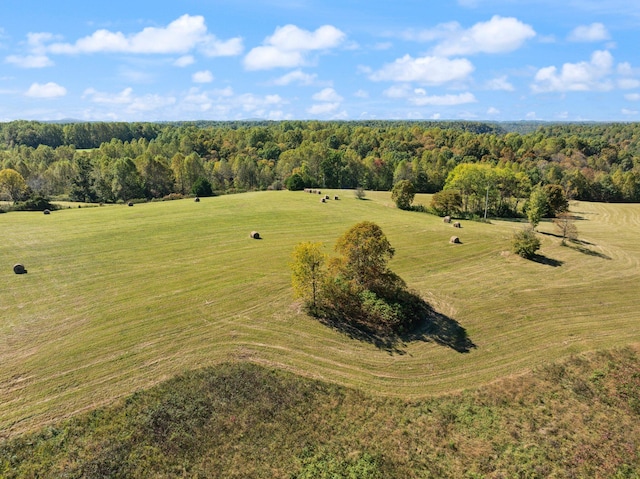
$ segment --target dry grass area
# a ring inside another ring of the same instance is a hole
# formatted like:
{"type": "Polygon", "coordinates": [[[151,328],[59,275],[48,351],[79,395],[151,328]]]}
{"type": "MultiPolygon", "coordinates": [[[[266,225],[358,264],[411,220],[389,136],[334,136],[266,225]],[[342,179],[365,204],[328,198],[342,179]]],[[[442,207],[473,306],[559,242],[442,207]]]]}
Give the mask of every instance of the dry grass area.
{"type": "MultiPolygon", "coordinates": [[[[432,215],[395,210],[388,193],[367,193],[366,200],[357,200],[351,191],[329,191],[342,199],[319,204],[316,196],[298,192],[265,192],[173,202],[60,210],[47,216],[34,212],[0,214],[0,438],[102,405],[191,369],[232,361],[251,361],[383,396],[418,399],[479,386],[579,352],[640,343],[638,316],[640,277],[640,205],[574,204],[580,242],[562,247],[551,222],[539,225],[542,248],[536,261],[527,261],[508,253],[512,233],[521,224],[497,220],[489,224],[465,221],[457,232],[463,244],[448,244],[453,228],[432,215]],[[303,315],[292,301],[288,263],[293,246],[300,241],[323,241],[329,253],[339,235],[362,219],[378,222],[397,252],[390,267],[426,298],[448,322],[464,327],[475,347],[463,354],[426,336],[385,348],[350,338],[303,315]],[[29,270],[27,275],[13,275],[12,266],[20,261],[29,270]],[[247,236],[254,229],[264,238],[257,242],[247,236]]],[[[428,203],[428,198],[417,196],[416,202],[428,203]]]]}

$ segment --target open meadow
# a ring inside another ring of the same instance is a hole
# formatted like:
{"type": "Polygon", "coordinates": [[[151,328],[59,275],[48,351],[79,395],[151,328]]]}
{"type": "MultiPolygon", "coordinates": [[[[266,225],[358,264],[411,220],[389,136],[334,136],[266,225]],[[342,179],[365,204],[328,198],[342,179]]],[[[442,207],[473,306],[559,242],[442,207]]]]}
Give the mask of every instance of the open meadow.
{"type": "MultiPolygon", "coordinates": [[[[570,206],[577,217],[579,242],[561,246],[554,225],[544,221],[539,227],[542,248],[536,261],[528,261],[509,253],[511,236],[521,223],[493,220],[489,224],[467,221],[456,231],[437,216],[395,209],[388,193],[367,192],[366,201],[357,200],[351,191],[329,191],[342,199],[321,204],[317,195],[279,190],[189,200],[59,210],[52,213],[14,212],[0,215],[0,437],[6,437],[109,403],[186,371],[230,361],[251,361],[383,396],[418,399],[483,385],[580,352],[640,344],[640,266],[640,204],[601,204],[581,202],[570,206]],[[464,328],[474,346],[464,353],[425,337],[386,348],[353,339],[302,314],[292,299],[289,262],[294,245],[302,241],[322,241],[330,254],[336,239],[350,226],[365,219],[378,223],[397,252],[389,266],[444,316],[464,328]],[[23,262],[29,273],[15,276],[12,266],[23,262]],[[461,238],[460,246],[447,243],[453,234],[461,238]],[[261,240],[248,238],[253,230],[260,232],[261,240]]],[[[415,203],[428,204],[428,195],[417,195],[415,203]]]]}

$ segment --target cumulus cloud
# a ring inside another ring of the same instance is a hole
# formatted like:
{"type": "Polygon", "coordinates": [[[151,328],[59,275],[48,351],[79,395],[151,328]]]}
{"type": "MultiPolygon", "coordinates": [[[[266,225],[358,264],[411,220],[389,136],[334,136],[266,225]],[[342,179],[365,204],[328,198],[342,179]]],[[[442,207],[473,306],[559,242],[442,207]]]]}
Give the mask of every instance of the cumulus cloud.
{"type": "Polygon", "coordinates": [[[174,63],[175,66],[183,68],[191,65],[195,63],[195,58],[191,55],[184,55],[177,59],[174,63]]]}
{"type": "Polygon", "coordinates": [[[263,45],[252,49],[246,56],[244,60],[244,65],[247,70],[263,70],[281,67],[290,68],[301,66],[306,63],[308,53],[314,51],[323,51],[337,47],[345,41],[346,35],[338,29],[330,25],[323,26],[312,32],[300,28],[294,25],[288,25],[277,28],[272,36],[266,38],[263,45]]]}
{"type": "Polygon", "coordinates": [[[640,93],[630,93],[632,94],[627,94],[625,95],[625,99],[629,101],[640,101],[640,93]]]}
{"type": "Polygon", "coordinates": [[[205,71],[200,71],[193,74],[192,77],[192,81],[196,83],[208,83],[213,82],[214,78],[213,74],[209,71],[207,70],[203,70],[205,71]]]}
{"type": "Polygon", "coordinates": [[[509,82],[506,76],[502,76],[488,81],[486,86],[489,90],[500,91],[514,91],[515,89],[513,85],[509,82]]]}
{"type": "Polygon", "coordinates": [[[220,40],[208,32],[203,16],[193,16],[186,14],[175,20],[165,27],[148,27],[137,33],[126,35],[121,32],[114,32],[104,29],[98,30],[89,36],[78,39],[75,43],[52,43],[47,46],[47,51],[56,54],[111,53],[164,54],[186,53],[197,47],[207,56],[231,56],[240,54],[242,50],[242,39],[236,37],[226,41],[220,40]]]}
{"type": "Polygon", "coordinates": [[[343,97],[338,94],[333,88],[326,88],[318,92],[311,97],[316,101],[331,102],[342,102],[343,97]]]}
{"type": "Polygon", "coordinates": [[[496,115],[500,114],[500,110],[494,107],[490,107],[489,109],[488,107],[487,114],[490,115],[496,115]]]}
{"type": "Polygon", "coordinates": [[[172,96],[163,96],[156,94],[148,94],[140,96],[133,95],[133,88],[127,88],[120,92],[116,93],[108,93],[96,91],[95,89],[90,88],[85,90],[82,97],[93,103],[114,106],[123,106],[126,113],[133,114],[157,110],[175,104],[177,100],[172,96]]]}
{"type": "Polygon", "coordinates": [[[323,115],[335,112],[340,106],[340,103],[336,102],[332,103],[315,104],[308,108],[307,112],[313,115],[323,115]]]}
{"type": "Polygon", "coordinates": [[[25,96],[36,98],[53,98],[65,96],[67,93],[67,89],[53,82],[49,82],[44,84],[33,83],[30,87],[25,94],[25,96]]]}
{"type": "Polygon", "coordinates": [[[409,98],[409,102],[417,106],[425,106],[429,105],[436,106],[452,106],[464,104],[473,103],[477,101],[474,95],[469,92],[458,94],[434,95],[427,95],[425,91],[421,89],[415,89],[415,95],[409,98]]]}
{"type": "Polygon", "coordinates": [[[441,24],[433,28],[419,31],[409,31],[404,34],[405,39],[426,42],[440,42],[433,48],[433,54],[439,56],[469,55],[479,53],[507,53],[518,49],[528,40],[536,36],[534,29],[530,26],[513,17],[503,17],[496,15],[486,22],[478,22],[470,28],[465,29],[457,22],[452,22],[441,24]]]}
{"type": "Polygon", "coordinates": [[[13,64],[19,67],[24,68],[43,68],[53,66],[54,62],[49,59],[46,55],[29,55],[23,56],[15,55],[11,55],[6,57],[5,61],[8,63],[13,64]]]}
{"type": "Polygon", "coordinates": [[[613,88],[612,82],[607,77],[612,73],[613,61],[612,55],[607,51],[597,51],[593,53],[589,62],[584,61],[577,63],[565,63],[559,71],[556,66],[551,66],[540,69],[536,74],[532,86],[532,90],[537,93],[548,92],[587,91],[592,91],[596,90],[603,91],[609,90],[613,88]]]}
{"type": "Polygon", "coordinates": [[[307,74],[300,70],[295,70],[280,77],[273,81],[273,84],[280,86],[286,86],[295,83],[302,85],[311,85],[315,83],[317,76],[316,74],[307,74]]]}
{"type": "Polygon", "coordinates": [[[386,96],[395,99],[407,99],[408,102],[416,106],[425,106],[429,105],[436,106],[452,106],[477,102],[475,96],[469,92],[458,94],[432,95],[428,95],[425,89],[421,88],[412,89],[408,84],[402,85],[395,85],[382,92],[386,96]]]}
{"type": "Polygon", "coordinates": [[[383,68],[371,74],[369,79],[376,81],[417,82],[432,85],[438,85],[457,80],[462,80],[468,77],[474,69],[473,65],[466,59],[450,59],[439,57],[429,56],[414,58],[409,55],[405,55],[394,62],[383,66],[383,68]]]}
{"type": "Polygon", "coordinates": [[[363,99],[367,99],[369,98],[369,94],[366,90],[360,89],[354,93],[354,96],[357,98],[363,99]]]}
{"type": "Polygon", "coordinates": [[[605,26],[601,23],[593,23],[590,25],[576,27],[569,35],[567,40],[574,42],[597,42],[611,39],[609,33],[605,26]]]}

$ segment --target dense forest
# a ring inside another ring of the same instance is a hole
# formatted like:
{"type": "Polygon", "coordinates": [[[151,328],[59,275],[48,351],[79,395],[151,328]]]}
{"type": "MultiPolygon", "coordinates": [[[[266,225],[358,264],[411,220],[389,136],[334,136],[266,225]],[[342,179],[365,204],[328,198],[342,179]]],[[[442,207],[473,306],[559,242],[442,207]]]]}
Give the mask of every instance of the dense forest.
{"type": "Polygon", "coordinates": [[[433,193],[454,188],[463,196],[466,213],[483,206],[486,193],[491,215],[514,213],[520,199],[528,197],[531,189],[537,185],[559,185],[569,199],[612,202],[640,202],[640,123],[599,124],[432,122],[402,122],[384,121],[350,122],[288,121],[278,122],[114,123],[44,123],[28,121],[0,123],[0,170],[15,170],[24,180],[25,188],[14,199],[4,191],[5,200],[18,200],[33,196],[91,202],[110,202],[267,189],[315,187],[390,190],[399,180],[410,180],[419,193],[433,193]]]}

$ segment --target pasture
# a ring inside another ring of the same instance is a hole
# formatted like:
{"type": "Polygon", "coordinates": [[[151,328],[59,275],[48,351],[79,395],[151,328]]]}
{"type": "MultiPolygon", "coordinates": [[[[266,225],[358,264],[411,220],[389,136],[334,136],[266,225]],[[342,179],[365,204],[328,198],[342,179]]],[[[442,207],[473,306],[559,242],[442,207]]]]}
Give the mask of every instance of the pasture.
{"type": "MultiPolygon", "coordinates": [[[[509,253],[511,235],[520,223],[494,220],[490,224],[462,221],[462,229],[454,231],[463,244],[448,244],[454,229],[433,215],[396,210],[388,193],[368,192],[366,201],[356,200],[352,191],[327,191],[342,198],[321,203],[318,195],[286,191],[260,192],[192,200],[60,210],[49,214],[20,212],[0,215],[0,437],[7,436],[105,404],[189,370],[229,361],[252,361],[384,396],[422,398],[482,385],[579,352],[640,343],[640,323],[638,316],[640,277],[640,204],[573,204],[580,242],[562,247],[552,224],[544,221],[538,228],[543,244],[538,261],[527,261],[509,253]],[[293,246],[300,241],[323,241],[329,254],[336,239],[350,226],[365,219],[379,223],[397,253],[389,266],[441,313],[464,327],[475,347],[465,354],[428,340],[409,341],[390,351],[348,337],[302,314],[292,299],[288,263],[293,246]],[[23,262],[29,273],[15,276],[12,266],[23,262]],[[258,231],[263,239],[250,239],[249,232],[258,231]]],[[[417,195],[415,203],[428,203],[428,197],[417,195]]]]}

